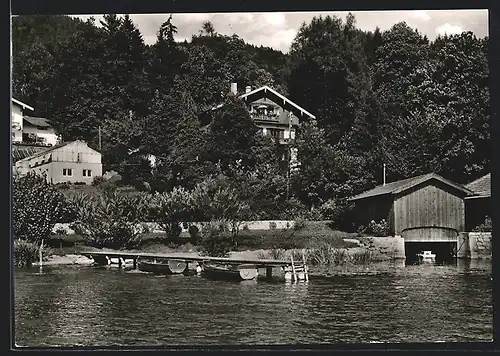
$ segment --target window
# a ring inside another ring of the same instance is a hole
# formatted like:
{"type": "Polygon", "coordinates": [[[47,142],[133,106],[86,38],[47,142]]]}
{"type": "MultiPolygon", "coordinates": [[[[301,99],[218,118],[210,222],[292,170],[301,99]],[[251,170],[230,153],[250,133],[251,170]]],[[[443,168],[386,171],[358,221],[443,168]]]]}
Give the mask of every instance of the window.
{"type": "Polygon", "coordinates": [[[83,169],[83,177],[92,177],[92,171],[88,169],[83,169]]]}
{"type": "Polygon", "coordinates": [[[270,135],[275,138],[280,138],[280,133],[281,135],[282,130],[278,129],[268,129],[268,132],[270,132],[270,135]]]}
{"type": "Polygon", "coordinates": [[[67,176],[70,177],[74,174],[73,173],[72,171],[74,170],[65,168],[63,170],[63,176],[67,176]]]}

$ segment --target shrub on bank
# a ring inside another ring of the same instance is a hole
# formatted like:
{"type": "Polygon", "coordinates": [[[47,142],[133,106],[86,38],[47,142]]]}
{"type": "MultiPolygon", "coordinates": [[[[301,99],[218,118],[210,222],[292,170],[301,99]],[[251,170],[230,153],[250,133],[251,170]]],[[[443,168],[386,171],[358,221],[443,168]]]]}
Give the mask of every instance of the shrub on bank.
{"type": "Polygon", "coordinates": [[[388,223],[387,223],[385,219],[383,219],[378,223],[373,220],[370,223],[368,228],[368,232],[372,233],[376,237],[385,237],[389,236],[390,232],[390,228],[388,223]]]}
{"type": "Polygon", "coordinates": [[[477,226],[473,229],[473,232],[491,232],[492,230],[492,220],[489,216],[485,216],[485,221],[481,224],[477,226]]]}
{"type": "MultiPolygon", "coordinates": [[[[39,261],[39,256],[40,246],[34,243],[19,239],[14,239],[14,265],[18,267],[29,267],[35,262],[39,261]]],[[[44,246],[42,250],[42,260],[45,260],[48,255],[51,254],[51,249],[44,246]]]]}
{"type": "Polygon", "coordinates": [[[201,245],[205,251],[209,256],[220,257],[224,257],[233,249],[234,245],[234,241],[231,230],[229,230],[227,221],[223,220],[214,220],[210,222],[203,225],[201,232],[201,245]]]}
{"type": "Polygon", "coordinates": [[[182,188],[175,188],[169,192],[165,192],[151,196],[151,205],[152,215],[154,219],[166,234],[168,242],[179,243],[179,237],[182,231],[181,224],[190,220],[190,215],[193,208],[193,199],[191,193],[182,188]]]}
{"type": "Polygon", "coordinates": [[[128,195],[120,194],[115,191],[103,191],[96,194],[80,194],[73,197],[72,202],[78,216],[72,225],[72,228],[76,234],[83,236],[87,245],[99,248],[109,248],[116,249],[137,247],[140,243],[144,233],[148,232],[147,227],[141,224],[146,213],[147,207],[147,196],[143,195],[128,195]]]}
{"type": "Polygon", "coordinates": [[[43,240],[49,238],[56,223],[72,217],[73,212],[64,195],[52,185],[46,181],[45,176],[30,173],[22,177],[15,175],[13,185],[13,226],[15,238],[24,240],[38,244],[43,240]]]}

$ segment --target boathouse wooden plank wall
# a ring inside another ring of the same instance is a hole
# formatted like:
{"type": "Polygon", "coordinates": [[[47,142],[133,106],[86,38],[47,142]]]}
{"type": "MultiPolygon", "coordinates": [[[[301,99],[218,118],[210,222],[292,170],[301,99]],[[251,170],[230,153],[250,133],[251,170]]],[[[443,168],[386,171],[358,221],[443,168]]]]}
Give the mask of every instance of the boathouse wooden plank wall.
{"type": "Polygon", "coordinates": [[[464,194],[445,184],[436,180],[431,180],[394,196],[394,231],[395,235],[403,236],[406,241],[442,241],[455,240],[458,232],[464,231],[465,219],[464,194]]]}
{"type": "Polygon", "coordinates": [[[388,223],[391,235],[404,237],[405,242],[449,242],[456,241],[458,233],[465,230],[465,205],[464,198],[472,193],[469,189],[432,173],[382,185],[349,199],[355,202],[355,218],[357,226],[367,226],[371,220],[378,222],[384,218],[388,223]]]}
{"type": "Polygon", "coordinates": [[[377,223],[384,219],[388,222],[391,233],[394,233],[394,201],[392,195],[385,195],[381,196],[375,196],[362,199],[356,202],[355,215],[356,225],[367,227],[373,219],[377,223]]]}

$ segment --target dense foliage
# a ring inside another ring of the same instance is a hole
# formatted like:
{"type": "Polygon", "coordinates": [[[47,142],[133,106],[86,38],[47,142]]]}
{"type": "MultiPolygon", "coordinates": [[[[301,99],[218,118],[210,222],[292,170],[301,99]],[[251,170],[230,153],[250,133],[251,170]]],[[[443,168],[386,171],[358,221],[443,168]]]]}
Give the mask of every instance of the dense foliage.
{"type": "Polygon", "coordinates": [[[140,244],[143,234],[148,231],[147,227],[141,224],[146,216],[148,208],[145,195],[130,195],[120,194],[113,190],[103,190],[96,194],[88,194],[82,193],[71,198],[72,205],[76,211],[76,218],[71,227],[79,235],[84,237],[87,245],[100,248],[104,247],[116,249],[137,247],[140,244]]]}
{"type": "Polygon", "coordinates": [[[69,218],[73,215],[73,211],[63,194],[47,181],[45,177],[31,173],[22,177],[15,175],[13,181],[13,231],[15,240],[22,240],[31,242],[37,245],[50,236],[55,224],[69,218]]]}
{"type": "MultiPolygon", "coordinates": [[[[210,22],[188,42],[176,42],[175,15],[165,19],[153,44],[148,46],[129,16],[105,15],[100,27],[91,19],[85,22],[65,16],[21,16],[13,18],[13,96],[37,108],[35,115],[51,118],[66,140],[83,139],[97,149],[99,127],[101,131],[104,170],[113,169],[123,177],[123,183],[165,194],[156,199],[165,226],[170,226],[172,236],[176,235],[178,217],[164,212],[169,205],[184,204],[179,194],[182,190],[209,189],[209,179],[222,174],[232,182],[215,195],[218,199],[236,193],[246,207],[230,207],[252,219],[285,218],[292,219],[299,215],[338,219],[348,207],[347,197],[382,183],[382,165],[387,164],[387,182],[433,171],[459,183],[471,181],[488,172],[491,159],[490,117],[487,55],[489,39],[476,37],[470,32],[430,40],[403,22],[385,31],[366,32],[357,28],[354,16],[350,14],[344,22],[338,17],[315,17],[310,23],[302,25],[287,54],[268,48],[249,45],[238,37],[219,34],[210,22]],[[242,103],[229,93],[230,82],[238,82],[238,87],[270,85],[315,115],[318,120],[302,122],[296,143],[301,167],[287,175],[286,155],[275,143],[260,136],[242,103]],[[156,167],[151,169],[147,155],[156,155],[156,167]],[[225,104],[219,111],[209,110],[219,104],[225,104]]],[[[228,219],[224,215],[213,219],[228,219]]]]}

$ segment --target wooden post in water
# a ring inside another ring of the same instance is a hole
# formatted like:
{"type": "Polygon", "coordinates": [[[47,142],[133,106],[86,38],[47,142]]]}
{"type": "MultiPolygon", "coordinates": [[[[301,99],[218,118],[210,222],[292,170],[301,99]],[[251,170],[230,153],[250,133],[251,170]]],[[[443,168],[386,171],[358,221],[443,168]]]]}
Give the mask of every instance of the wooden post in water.
{"type": "Polygon", "coordinates": [[[293,258],[293,254],[291,254],[291,260],[292,272],[294,281],[297,281],[297,277],[294,264],[293,258]]]}
{"type": "Polygon", "coordinates": [[[272,278],[273,268],[272,266],[267,266],[266,269],[266,277],[267,279],[271,279],[272,278]]]}
{"type": "Polygon", "coordinates": [[[41,244],[39,250],[39,263],[40,269],[42,268],[43,260],[43,246],[44,242],[42,238],[41,244]]]}
{"type": "Polygon", "coordinates": [[[303,265],[304,269],[305,279],[306,281],[310,280],[308,278],[308,272],[306,262],[305,255],[303,251],[302,255],[303,259],[303,265]]]}

